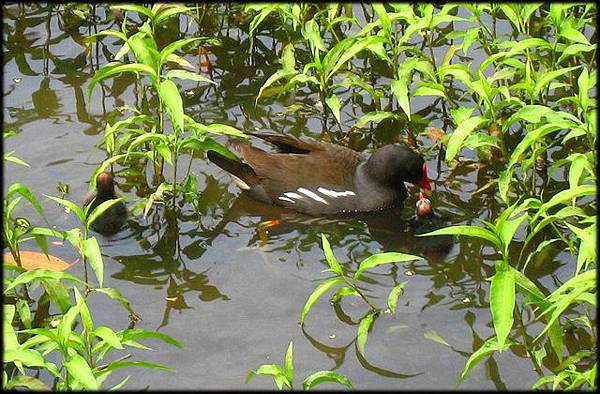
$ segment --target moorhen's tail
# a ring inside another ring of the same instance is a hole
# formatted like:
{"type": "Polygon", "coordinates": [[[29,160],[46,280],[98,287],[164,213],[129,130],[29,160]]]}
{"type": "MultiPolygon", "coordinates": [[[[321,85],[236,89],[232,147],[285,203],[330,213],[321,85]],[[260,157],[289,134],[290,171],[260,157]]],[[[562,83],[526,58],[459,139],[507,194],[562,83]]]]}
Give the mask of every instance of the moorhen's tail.
{"type": "Polygon", "coordinates": [[[246,164],[226,157],[215,151],[210,150],[206,152],[209,160],[233,176],[234,180],[242,189],[247,190],[260,181],[253,168],[246,164]]]}

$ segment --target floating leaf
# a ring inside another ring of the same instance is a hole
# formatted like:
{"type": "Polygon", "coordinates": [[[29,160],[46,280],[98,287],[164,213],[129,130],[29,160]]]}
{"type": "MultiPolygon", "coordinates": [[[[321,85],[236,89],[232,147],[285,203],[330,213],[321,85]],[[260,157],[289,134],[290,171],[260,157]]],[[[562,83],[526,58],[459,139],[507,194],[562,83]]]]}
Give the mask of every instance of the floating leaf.
{"type": "Polygon", "coordinates": [[[352,384],[348,378],[334,371],[319,371],[312,374],[306,378],[303,382],[303,390],[308,390],[323,382],[335,382],[346,386],[351,389],[353,388],[352,384]]]}
{"type": "Polygon", "coordinates": [[[405,281],[395,286],[389,294],[388,299],[388,306],[391,311],[395,313],[398,299],[402,294],[404,290],[404,286],[407,282],[405,281]]]}
{"type": "Polygon", "coordinates": [[[358,269],[354,274],[353,279],[358,279],[363,272],[368,269],[373,268],[380,265],[385,264],[396,262],[400,262],[418,260],[424,259],[419,256],[402,253],[392,252],[386,252],[372,255],[361,262],[358,269]]]}
{"type": "Polygon", "coordinates": [[[490,309],[492,314],[494,327],[496,334],[498,346],[501,352],[506,342],[514,321],[513,313],[515,305],[515,279],[514,270],[510,267],[506,267],[506,263],[502,262],[495,263],[496,273],[491,279],[490,294],[490,309]]]}
{"type": "Polygon", "coordinates": [[[346,283],[346,281],[342,278],[335,277],[324,281],[325,282],[320,283],[307,300],[304,306],[300,316],[300,324],[303,325],[304,323],[304,319],[314,303],[324,294],[328,291],[333,287],[339,284],[346,283]]]}
{"type": "Polygon", "coordinates": [[[329,243],[327,239],[324,234],[321,234],[323,248],[326,259],[332,271],[341,276],[343,275],[343,271],[333,252],[329,243]]]}
{"type": "MultiPolygon", "coordinates": [[[[51,255],[46,256],[44,253],[29,251],[20,251],[21,266],[25,269],[29,271],[37,269],[45,269],[50,271],[59,272],[64,271],[72,265],[59,258],[51,255]]],[[[14,259],[10,252],[6,252],[3,257],[5,263],[17,265],[14,259]]]]}
{"type": "Polygon", "coordinates": [[[433,341],[446,346],[451,347],[437,332],[433,330],[430,330],[426,332],[425,331],[424,336],[425,338],[433,341]]]}
{"type": "Polygon", "coordinates": [[[376,312],[372,312],[362,318],[359,324],[356,342],[357,347],[359,352],[364,355],[365,353],[365,347],[367,339],[368,333],[374,321],[374,319],[378,313],[376,312]]]}

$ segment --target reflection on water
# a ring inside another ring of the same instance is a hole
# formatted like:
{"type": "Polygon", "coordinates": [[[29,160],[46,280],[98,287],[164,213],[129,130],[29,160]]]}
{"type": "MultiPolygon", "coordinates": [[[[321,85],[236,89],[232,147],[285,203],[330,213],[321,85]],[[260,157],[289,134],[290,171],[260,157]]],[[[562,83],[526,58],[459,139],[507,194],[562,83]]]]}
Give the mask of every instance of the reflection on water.
{"type": "MultiPolygon", "coordinates": [[[[448,168],[437,148],[428,149],[427,165],[434,190],[434,209],[446,222],[416,223],[412,220],[417,193],[414,189],[401,210],[349,217],[308,217],[251,200],[232,185],[228,176],[199,156],[191,162],[192,173],[197,175],[199,193],[174,212],[157,204],[148,217],[132,216],[123,231],[111,237],[98,236],[105,259],[106,285],[123,291],[142,320],[138,325],[167,332],[185,344],[184,351],[159,348],[154,361],[177,369],[177,375],[134,370],[128,387],[175,388],[241,388],[247,372],[266,360],[280,360],[285,344],[294,339],[298,376],[303,377],[319,369],[334,368],[350,378],[357,388],[454,388],[466,358],[492,333],[488,308],[489,281],[497,254],[478,239],[445,237],[419,238],[414,234],[449,224],[469,224],[492,217],[502,207],[495,194],[493,163],[466,158],[448,168]],[[355,351],[356,322],[367,310],[351,303],[333,306],[324,301],[314,306],[308,325],[299,330],[297,319],[307,297],[326,275],[321,272],[326,266],[320,235],[326,234],[339,261],[349,273],[356,271],[358,263],[373,253],[397,251],[424,256],[424,260],[392,264],[364,274],[360,283],[366,292],[383,304],[392,286],[408,280],[396,314],[379,316],[369,337],[366,357],[355,351]],[[422,338],[426,330],[434,330],[451,344],[449,348],[422,338]],[[264,229],[260,223],[277,220],[279,224],[264,229]]],[[[94,71],[114,58],[121,44],[108,36],[89,46],[83,42],[86,36],[108,28],[120,29],[124,14],[95,4],[86,19],[77,18],[61,4],[14,4],[3,7],[4,103],[3,127],[20,133],[7,141],[4,148],[31,164],[31,168],[13,166],[4,174],[4,185],[22,181],[38,195],[55,193],[57,183],[69,184],[72,200],[85,194],[90,176],[106,154],[97,147],[105,126],[127,116],[127,106],[157,105],[154,98],[138,103],[140,87],[132,73],[102,81],[88,102],[86,90],[94,71]]],[[[251,45],[244,20],[235,5],[203,4],[193,15],[172,19],[158,29],[159,46],[176,39],[198,35],[219,39],[220,44],[206,44],[202,57],[194,50],[184,56],[219,85],[178,81],[187,114],[202,123],[226,123],[243,130],[282,133],[339,143],[363,151],[406,139],[405,129],[412,130],[421,149],[432,144],[422,133],[427,126],[444,127],[447,111],[442,101],[424,97],[411,97],[414,113],[410,124],[390,119],[362,129],[352,129],[357,119],[369,111],[393,108],[389,96],[378,99],[349,90],[340,92],[339,97],[350,102],[342,111],[340,124],[317,109],[315,95],[306,89],[276,99],[272,96],[254,101],[265,79],[280,67],[278,54],[289,33],[277,28],[258,34],[251,45]]],[[[536,380],[527,361],[513,356],[489,360],[463,384],[463,388],[528,388],[536,380]]],[[[136,169],[116,169],[116,180],[131,205],[153,191],[136,169]]],[[[564,255],[555,251],[549,264],[531,264],[529,274],[542,288],[556,286],[564,255]]],[[[44,200],[49,221],[64,230],[76,226],[75,221],[44,200]]],[[[360,59],[357,64],[361,77],[377,86],[387,82],[376,80],[360,59]]],[[[122,312],[115,305],[97,305],[101,315],[111,316],[122,312]]],[[[305,64],[310,56],[307,48],[297,47],[295,56],[305,64]]],[[[269,381],[256,379],[246,388],[273,388],[269,381]]],[[[141,21],[129,12],[128,29],[136,29],[141,21]]],[[[360,23],[366,20],[360,4],[352,6],[360,23]]],[[[373,66],[378,75],[386,75],[385,65],[375,60],[373,66]]],[[[453,94],[466,105],[473,105],[458,88],[453,94]]],[[[437,43],[441,58],[450,43],[437,43]]],[[[521,241],[510,245],[518,251],[521,241]]],[[[484,51],[474,50],[475,58],[484,51]]]]}

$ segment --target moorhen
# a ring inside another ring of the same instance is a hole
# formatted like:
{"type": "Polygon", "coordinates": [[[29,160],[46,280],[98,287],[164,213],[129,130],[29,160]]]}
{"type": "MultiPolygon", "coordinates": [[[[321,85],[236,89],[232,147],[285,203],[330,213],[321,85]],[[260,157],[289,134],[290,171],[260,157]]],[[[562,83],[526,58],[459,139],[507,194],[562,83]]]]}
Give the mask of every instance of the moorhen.
{"type": "Polygon", "coordinates": [[[403,145],[387,145],[378,149],[367,159],[363,159],[360,153],[345,147],[329,143],[312,140],[308,141],[289,136],[257,133],[247,133],[268,142],[278,147],[278,152],[272,153],[266,152],[245,142],[235,141],[232,145],[240,154],[244,162],[233,160],[215,151],[208,151],[207,155],[210,161],[229,173],[237,184],[252,198],[270,204],[282,206],[313,216],[351,212],[374,212],[401,205],[407,195],[404,182],[416,183],[429,194],[431,189],[424,160],[417,153],[403,145]]]}
{"type": "MultiPolygon", "coordinates": [[[[92,223],[91,228],[95,231],[104,235],[109,235],[117,233],[121,229],[127,218],[127,208],[123,202],[119,202],[113,205],[92,223]]],[[[115,192],[114,182],[111,173],[103,172],[96,177],[96,190],[89,193],[86,197],[84,204],[86,206],[91,203],[90,213],[100,204],[108,200],[118,198],[115,192]]]]}

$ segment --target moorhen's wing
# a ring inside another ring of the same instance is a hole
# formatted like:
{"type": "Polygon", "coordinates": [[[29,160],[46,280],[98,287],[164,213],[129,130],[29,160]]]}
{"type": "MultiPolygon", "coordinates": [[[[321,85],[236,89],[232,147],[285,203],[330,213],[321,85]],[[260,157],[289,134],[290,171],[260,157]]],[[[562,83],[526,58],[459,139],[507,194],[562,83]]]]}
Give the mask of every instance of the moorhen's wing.
{"type": "Polygon", "coordinates": [[[305,141],[295,137],[273,134],[247,132],[251,135],[264,140],[276,146],[280,153],[289,153],[306,154],[315,151],[324,149],[324,143],[316,141],[305,141]]]}
{"type": "Polygon", "coordinates": [[[282,146],[287,149],[302,147],[305,151],[311,149],[305,153],[269,153],[245,143],[235,143],[234,146],[244,160],[254,171],[260,179],[260,186],[253,191],[259,199],[265,201],[264,195],[270,196],[271,202],[303,212],[314,214],[334,213],[346,210],[355,210],[359,201],[353,190],[353,181],[356,168],[360,161],[360,156],[357,152],[347,148],[320,142],[313,142],[307,143],[288,136],[284,139],[277,139],[277,146],[282,146]]]}

